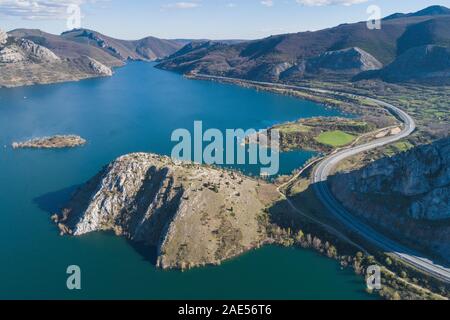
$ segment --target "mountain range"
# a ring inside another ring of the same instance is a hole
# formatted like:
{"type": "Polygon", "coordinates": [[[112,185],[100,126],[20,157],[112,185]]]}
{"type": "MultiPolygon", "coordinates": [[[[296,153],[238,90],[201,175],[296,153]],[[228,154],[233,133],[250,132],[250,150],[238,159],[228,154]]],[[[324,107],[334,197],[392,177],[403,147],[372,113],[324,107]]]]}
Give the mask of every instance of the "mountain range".
{"type": "Polygon", "coordinates": [[[313,32],[304,32],[272,36],[264,39],[233,44],[209,42],[197,43],[194,47],[190,44],[175,54],[163,60],[158,67],[185,73],[191,72],[264,81],[276,81],[293,82],[311,78],[332,79],[355,79],[380,78],[386,81],[413,81],[443,83],[450,83],[450,69],[448,48],[450,44],[450,9],[440,6],[432,6],[418,12],[407,14],[395,14],[381,20],[381,29],[369,29],[366,22],[343,24],[336,27],[313,32]]]}
{"type": "Polygon", "coordinates": [[[166,40],[150,37],[132,41],[115,39],[94,31],[86,29],[76,29],[57,35],[50,34],[39,30],[31,29],[17,29],[7,33],[12,37],[26,39],[51,50],[60,57],[71,58],[76,58],[85,55],[97,60],[109,67],[119,66],[123,65],[126,60],[155,60],[172,54],[180,49],[185,44],[182,40],[178,41],[166,40]]]}
{"type": "Polygon", "coordinates": [[[81,80],[87,78],[102,76],[111,76],[113,72],[111,68],[122,66],[129,60],[141,60],[152,61],[172,54],[184,46],[188,41],[165,40],[151,37],[133,41],[120,40],[109,37],[94,31],[83,29],[76,29],[59,35],[55,35],[34,29],[17,29],[7,33],[1,32],[0,51],[0,71],[2,75],[0,79],[0,86],[11,87],[25,85],[50,83],[81,80]]]}
{"type": "Polygon", "coordinates": [[[130,60],[159,61],[157,67],[182,73],[197,73],[263,81],[293,83],[304,80],[315,79],[337,81],[379,79],[389,82],[418,82],[432,84],[450,84],[450,9],[440,6],[433,6],[408,14],[396,13],[381,20],[381,29],[370,30],[365,22],[348,24],[313,32],[303,32],[271,36],[265,39],[249,41],[235,40],[222,40],[218,41],[185,39],[169,40],[148,37],[138,40],[119,40],[88,29],[76,29],[56,35],[33,29],[17,29],[0,35],[0,86],[10,87],[15,86],[78,80],[98,76],[108,76],[113,73],[112,68],[121,66],[130,60]]]}

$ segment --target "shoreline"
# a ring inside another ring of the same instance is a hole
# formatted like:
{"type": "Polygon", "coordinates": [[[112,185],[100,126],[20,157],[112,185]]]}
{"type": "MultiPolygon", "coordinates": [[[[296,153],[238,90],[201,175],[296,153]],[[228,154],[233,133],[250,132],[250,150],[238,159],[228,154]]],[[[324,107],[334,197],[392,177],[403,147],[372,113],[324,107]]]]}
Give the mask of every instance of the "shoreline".
{"type": "MultiPolygon", "coordinates": [[[[302,95],[300,97],[292,92],[295,87],[281,84],[261,83],[249,80],[228,78],[194,74],[188,74],[185,78],[196,80],[213,81],[242,86],[248,88],[259,89],[271,92],[294,96],[305,99],[310,101],[317,102],[317,98],[311,99],[302,95]],[[279,90],[283,86],[288,87],[288,90],[279,90]]],[[[401,283],[407,288],[405,292],[410,293],[408,289],[415,285],[420,293],[427,293],[439,299],[446,299],[446,297],[438,295],[427,286],[427,288],[412,284],[399,277],[396,273],[389,270],[381,263],[379,263],[383,269],[385,273],[391,276],[394,275],[394,283],[398,284],[401,283]]],[[[403,267],[409,270],[414,274],[418,272],[433,283],[432,287],[436,288],[437,286],[427,275],[416,269],[408,264],[404,264],[400,259],[397,263],[398,263],[403,267]]],[[[359,241],[365,243],[375,251],[377,256],[385,256],[379,250],[366,241],[358,237],[359,241]]],[[[297,90],[303,89],[309,91],[319,93],[325,93],[326,90],[307,88],[297,88],[297,90]]],[[[341,93],[342,96],[351,96],[356,98],[358,96],[347,93],[341,93]]],[[[340,148],[336,148],[331,154],[336,153],[340,148]]],[[[440,280],[433,278],[439,285],[440,280]]],[[[336,104],[333,106],[340,108],[340,104],[336,104]]],[[[378,106],[378,108],[384,108],[384,104],[378,106]]],[[[388,298],[396,298],[392,296],[388,296],[388,298]]],[[[290,237],[290,229],[289,227],[288,232],[290,237]]],[[[368,258],[373,259],[370,255],[368,258]]],[[[322,99],[320,103],[324,103],[322,99]]]]}
{"type": "MultiPolygon", "coordinates": [[[[276,92],[275,92],[273,93],[278,93],[276,92]]],[[[269,89],[269,91],[270,91],[270,90],[269,89]]]]}

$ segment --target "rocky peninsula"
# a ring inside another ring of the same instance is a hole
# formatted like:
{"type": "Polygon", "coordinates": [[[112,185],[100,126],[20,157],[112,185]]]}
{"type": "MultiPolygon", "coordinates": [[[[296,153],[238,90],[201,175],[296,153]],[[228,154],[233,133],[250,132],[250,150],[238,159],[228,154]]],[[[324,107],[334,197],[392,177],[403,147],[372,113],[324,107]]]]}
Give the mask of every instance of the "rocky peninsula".
{"type": "Polygon", "coordinates": [[[216,265],[225,260],[257,247],[267,241],[267,208],[280,197],[274,185],[246,177],[236,172],[184,162],[175,162],[167,157],[144,153],[137,153],[122,156],[109,165],[76,192],[64,210],[52,217],[57,224],[62,234],[78,236],[97,231],[112,231],[133,241],[146,244],[149,251],[156,247],[158,266],[165,269],[184,269],[211,264],[216,265]]]}
{"type": "Polygon", "coordinates": [[[362,118],[354,119],[350,119],[338,117],[318,117],[314,118],[301,119],[297,121],[278,124],[255,135],[251,135],[246,138],[246,143],[257,143],[266,145],[272,131],[276,130],[279,134],[279,148],[282,152],[294,150],[309,150],[324,153],[329,153],[337,148],[346,146],[354,142],[357,138],[374,130],[378,129],[377,124],[362,118]]]}
{"type": "Polygon", "coordinates": [[[15,142],[11,144],[14,149],[25,148],[48,149],[74,148],[75,147],[82,146],[86,144],[86,140],[76,135],[55,135],[55,136],[36,138],[27,141],[21,142],[15,142]]]}

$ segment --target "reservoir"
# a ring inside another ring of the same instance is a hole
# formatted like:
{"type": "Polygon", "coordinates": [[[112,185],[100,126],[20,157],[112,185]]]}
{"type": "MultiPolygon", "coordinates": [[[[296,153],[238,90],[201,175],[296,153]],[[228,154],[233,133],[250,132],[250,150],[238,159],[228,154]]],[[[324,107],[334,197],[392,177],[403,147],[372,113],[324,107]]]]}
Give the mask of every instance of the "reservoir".
{"type": "MultiPolygon", "coordinates": [[[[217,267],[207,267],[185,272],[158,270],[152,263],[151,251],[109,234],[97,233],[78,238],[60,237],[50,218],[68,199],[75,188],[95,175],[100,169],[118,156],[132,152],[149,152],[170,155],[174,144],[171,140],[172,131],[179,128],[192,129],[194,121],[202,121],[205,128],[230,129],[262,129],[277,123],[309,117],[341,115],[338,111],[313,103],[289,97],[219,83],[188,80],[177,74],[155,69],[151,63],[135,62],[117,70],[112,78],[86,80],[79,82],[0,90],[0,299],[16,298],[21,299],[220,299],[368,299],[362,279],[349,270],[341,270],[337,262],[321,256],[312,251],[269,246],[246,254],[217,267]],[[12,150],[11,142],[56,134],[78,134],[89,141],[85,147],[67,150],[12,150]],[[82,291],[69,291],[66,287],[66,270],[69,265],[80,265],[82,276],[82,291]]],[[[280,163],[281,173],[286,174],[299,167],[314,154],[300,151],[281,154],[280,163]]],[[[258,168],[246,165],[240,169],[249,174],[259,173],[258,168]]]]}

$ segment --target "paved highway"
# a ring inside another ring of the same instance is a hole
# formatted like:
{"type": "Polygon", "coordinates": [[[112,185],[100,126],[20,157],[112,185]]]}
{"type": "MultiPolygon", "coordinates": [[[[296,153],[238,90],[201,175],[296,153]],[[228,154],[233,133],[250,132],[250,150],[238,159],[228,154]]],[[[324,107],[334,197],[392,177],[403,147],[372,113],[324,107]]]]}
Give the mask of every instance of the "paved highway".
{"type": "MultiPolygon", "coordinates": [[[[380,249],[393,255],[404,262],[420,270],[425,273],[445,282],[450,283],[450,269],[441,265],[406,247],[388,238],[362,222],[352,215],[332,194],[328,186],[327,181],[333,169],[342,161],[354,155],[380,147],[398,141],[407,137],[415,131],[416,127],[414,119],[401,109],[390,104],[379,100],[366,97],[359,97],[369,100],[381,106],[386,109],[400,120],[403,124],[402,130],[399,134],[378,139],[365,144],[342,150],[327,157],[316,166],[313,175],[313,185],[316,195],[329,211],[333,215],[350,230],[357,233],[380,249]]],[[[297,90],[306,90],[321,93],[329,93],[352,97],[358,97],[355,95],[319,89],[315,89],[304,87],[245,80],[213,76],[198,74],[202,77],[212,79],[228,81],[239,81],[251,84],[297,90]]]]}
{"type": "Polygon", "coordinates": [[[450,283],[450,269],[440,265],[405,247],[391,240],[360,221],[351,214],[335,198],[329,189],[327,182],[329,176],[338,163],[354,155],[388,144],[398,141],[410,135],[416,128],[414,120],[406,113],[402,110],[390,104],[374,99],[369,99],[384,107],[399,118],[403,123],[403,128],[401,132],[394,136],[390,136],[348,149],[343,150],[326,158],[315,168],[313,177],[314,187],[317,196],[330,212],[351,230],[359,234],[381,249],[392,254],[401,260],[428,274],[433,276],[443,281],[450,283]]]}

